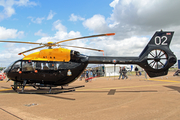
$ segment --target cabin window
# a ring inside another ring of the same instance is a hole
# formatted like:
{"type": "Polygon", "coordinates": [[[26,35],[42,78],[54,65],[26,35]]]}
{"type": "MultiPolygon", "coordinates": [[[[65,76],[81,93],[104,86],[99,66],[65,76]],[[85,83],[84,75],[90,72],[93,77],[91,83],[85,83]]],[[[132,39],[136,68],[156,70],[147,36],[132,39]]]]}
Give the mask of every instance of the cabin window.
{"type": "Polygon", "coordinates": [[[34,69],[38,70],[42,69],[42,63],[40,62],[34,62],[34,69]]]}
{"type": "MultiPolygon", "coordinates": [[[[63,63],[59,62],[54,62],[50,61],[52,62],[48,61],[49,62],[41,61],[22,61],[22,66],[22,71],[31,71],[32,72],[36,70],[55,70],[62,69],[62,67],[63,63]]],[[[18,66],[16,67],[17,69],[19,65],[20,67],[21,63],[20,65],[21,62],[18,63],[17,62],[15,66],[18,66]]],[[[64,70],[64,67],[63,68],[64,70]]]]}
{"type": "Polygon", "coordinates": [[[49,63],[48,66],[49,64],[49,69],[54,70],[55,64],[56,63],[49,63]]]}
{"type": "Polygon", "coordinates": [[[33,65],[34,67],[34,62],[28,61],[23,61],[22,64],[22,71],[34,71],[33,65]]]}
{"type": "Polygon", "coordinates": [[[43,63],[42,71],[43,70],[49,70],[48,64],[47,63],[43,63]]]}

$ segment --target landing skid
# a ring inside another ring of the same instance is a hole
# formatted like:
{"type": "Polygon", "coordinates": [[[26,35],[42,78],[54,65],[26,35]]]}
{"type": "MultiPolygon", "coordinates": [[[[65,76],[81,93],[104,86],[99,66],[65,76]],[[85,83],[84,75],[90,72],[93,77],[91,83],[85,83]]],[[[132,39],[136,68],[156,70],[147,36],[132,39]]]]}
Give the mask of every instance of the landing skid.
{"type": "Polygon", "coordinates": [[[80,86],[71,87],[65,86],[61,86],[61,88],[53,88],[51,87],[56,87],[58,86],[53,86],[49,85],[45,86],[35,85],[37,86],[33,85],[26,85],[26,86],[30,86],[35,88],[37,90],[28,89],[30,90],[24,90],[25,86],[24,85],[18,85],[16,86],[20,88],[21,87],[23,88],[21,89],[15,89],[13,84],[12,86],[11,84],[12,89],[16,92],[20,94],[57,94],[62,93],[71,92],[75,91],[76,88],[86,87],[84,85],[80,86]],[[50,89],[47,89],[48,88],[50,89]]]}

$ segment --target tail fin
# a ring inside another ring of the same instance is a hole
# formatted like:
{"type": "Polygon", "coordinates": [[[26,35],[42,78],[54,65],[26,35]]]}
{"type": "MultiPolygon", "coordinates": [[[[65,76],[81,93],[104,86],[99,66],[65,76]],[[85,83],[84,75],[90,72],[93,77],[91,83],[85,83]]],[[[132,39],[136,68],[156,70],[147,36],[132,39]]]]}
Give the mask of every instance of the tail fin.
{"type": "Polygon", "coordinates": [[[166,31],[157,31],[151,39],[147,45],[139,56],[139,60],[140,60],[139,66],[143,67],[147,73],[150,77],[155,77],[165,75],[167,75],[168,71],[169,68],[177,62],[176,57],[173,53],[169,48],[170,43],[173,36],[174,32],[166,31]]]}

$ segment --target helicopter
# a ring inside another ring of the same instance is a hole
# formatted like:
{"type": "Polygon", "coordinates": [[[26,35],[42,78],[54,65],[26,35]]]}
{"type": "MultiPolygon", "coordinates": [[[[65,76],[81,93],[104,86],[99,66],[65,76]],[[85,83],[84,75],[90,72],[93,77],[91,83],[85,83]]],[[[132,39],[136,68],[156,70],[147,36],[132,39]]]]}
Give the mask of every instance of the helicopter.
{"type": "MultiPolygon", "coordinates": [[[[16,84],[16,87],[12,85],[13,89],[16,90],[18,85],[22,87],[22,92],[24,92],[24,87],[28,85],[35,87],[49,87],[49,94],[51,91],[51,87],[55,87],[60,86],[63,88],[63,86],[68,84],[76,80],[86,68],[88,64],[136,64],[143,68],[150,77],[156,77],[160,76],[167,75],[168,69],[176,63],[177,59],[173,52],[170,50],[169,46],[174,33],[173,31],[160,31],[156,31],[155,33],[147,45],[138,57],[123,57],[101,56],[89,56],[81,54],[77,51],[59,47],[60,48],[52,48],[55,46],[64,46],[59,44],[61,43],[74,40],[88,38],[104,36],[108,36],[115,35],[115,33],[111,33],[95,35],[87,36],[64,40],[58,42],[52,43],[54,42],[49,42],[44,44],[42,43],[29,42],[13,41],[0,41],[1,42],[19,43],[32,44],[37,44],[41,46],[18,53],[24,55],[24,58],[16,61],[9,65],[4,71],[9,80],[12,80],[21,84],[19,85],[16,84]],[[44,47],[48,47],[48,49],[43,49],[38,52],[36,52],[26,55],[24,53],[44,47]]],[[[74,47],[92,50],[103,52],[103,50],[73,46],[66,46],[69,47],[74,47]]]]}

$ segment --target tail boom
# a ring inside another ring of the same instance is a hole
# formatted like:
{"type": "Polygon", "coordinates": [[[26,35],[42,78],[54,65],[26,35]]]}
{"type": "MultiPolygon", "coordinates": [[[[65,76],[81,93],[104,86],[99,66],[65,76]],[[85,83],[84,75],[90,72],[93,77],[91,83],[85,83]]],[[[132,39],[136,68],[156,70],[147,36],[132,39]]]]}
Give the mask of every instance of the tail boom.
{"type": "Polygon", "coordinates": [[[156,77],[160,76],[167,75],[168,71],[168,69],[176,63],[177,59],[173,52],[169,49],[169,46],[174,33],[175,32],[167,31],[157,31],[153,36],[147,45],[138,57],[117,57],[99,56],[89,56],[88,59],[88,63],[93,64],[136,64],[143,68],[145,68],[144,69],[150,77],[156,77]]]}
{"type": "Polygon", "coordinates": [[[88,63],[93,64],[137,64],[139,62],[139,58],[137,57],[112,57],[104,56],[106,57],[102,56],[89,56],[88,63]]]}

